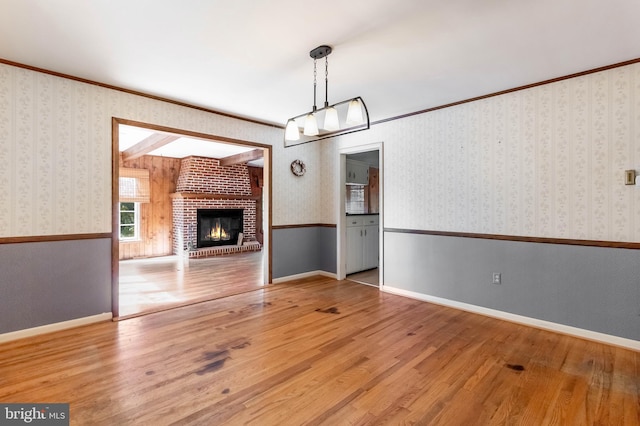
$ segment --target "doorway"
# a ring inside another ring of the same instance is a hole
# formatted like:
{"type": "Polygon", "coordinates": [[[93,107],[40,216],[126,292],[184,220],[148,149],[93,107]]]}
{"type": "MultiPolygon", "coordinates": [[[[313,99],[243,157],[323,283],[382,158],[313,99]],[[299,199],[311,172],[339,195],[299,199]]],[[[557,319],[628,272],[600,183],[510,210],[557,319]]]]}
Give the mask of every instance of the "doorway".
{"type": "Polygon", "coordinates": [[[382,142],[355,147],[343,148],[339,150],[340,168],[339,213],[338,230],[338,277],[381,288],[383,284],[383,160],[382,142]]]}
{"type": "Polygon", "coordinates": [[[113,193],[112,310],[114,318],[126,318],[258,289],[270,282],[270,217],[271,195],[269,190],[271,157],[270,146],[212,135],[203,134],[113,118],[113,193]],[[235,219],[234,238],[211,247],[201,247],[196,240],[196,211],[201,209],[243,212],[241,219],[235,219]],[[194,172],[205,168],[204,175],[194,172]]]}

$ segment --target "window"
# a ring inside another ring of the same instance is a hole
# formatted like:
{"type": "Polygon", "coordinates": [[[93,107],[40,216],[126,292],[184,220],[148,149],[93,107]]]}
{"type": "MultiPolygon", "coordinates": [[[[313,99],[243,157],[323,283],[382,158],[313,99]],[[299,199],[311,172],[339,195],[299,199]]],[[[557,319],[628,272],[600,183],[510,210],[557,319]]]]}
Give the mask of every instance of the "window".
{"type": "Polygon", "coordinates": [[[119,194],[120,202],[129,202],[148,203],[150,196],[149,170],[145,169],[124,168],[120,168],[119,173],[119,194]]]}
{"type": "Polygon", "coordinates": [[[355,214],[368,213],[365,209],[365,185],[346,185],[346,212],[351,214],[355,214]]]}
{"type": "Polygon", "coordinates": [[[139,240],[139,235],[140,222],[139,217],[140,203],[132,202],[120,202],[119,222],[120,230],[119,236],[121,240],[139,240]]]}
{"type": "Polygon", "coordinates": [[[119,237],[121,241],[133,241],[141,239],[140,230],[140,209],[141,203],[148,203],[150,195],[149,174],[149,170],[144,169],[126,168],[119,168],[119,237]]]}

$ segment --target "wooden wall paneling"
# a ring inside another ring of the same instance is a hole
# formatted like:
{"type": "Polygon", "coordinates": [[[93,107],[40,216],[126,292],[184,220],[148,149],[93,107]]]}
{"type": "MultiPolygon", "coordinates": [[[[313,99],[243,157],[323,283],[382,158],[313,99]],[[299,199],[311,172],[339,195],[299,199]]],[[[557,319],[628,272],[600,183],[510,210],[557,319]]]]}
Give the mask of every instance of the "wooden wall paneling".
{"type": "Polygon", "coordinates": [[[364,209],[364,213],[371,213],[370,200],[370,192],[368,184],[366,187],[365,185],[363,191],[364,199],[364,203],[363,201],[364,209]]]}
{"type": "MultiPolygon", "coordinates": [[[[148,234],[146,227],[148,226],[148,222],[144,220],[148,214],[148,204],[142,204],[140,211],[140,235],[141,241],[138,241],[129,243],[130,247],[130,257],[135,258],[145,256],[144,247],[143,243],[145,238],[148,234]]],[[[137,158],[130,163],[124,162],[127,167],[139,168],[141,169],[145,168],[144,159],[142,158],[137,158]]]]}
{"type": "Polygon", "coordinates": [[[157,214],[154,218],[154,229],[156,237],[154,244],[156,251],[162,255],[170,255],[173,251],[172,235],[173,229],[173,218],[172,201],[170,197],[171,193],[175,192],[176,184],[181,163],[181,159],[169,158],[162,158],[159,166],[158,173],[159,180],[157,185],[157,189],[159,193],[159,204],[153,207],[158,209],[157,214]]]}
{"type": "Polygon", "coordinates": [[[173,219],[172,200],[170,195],[176,191],[177,180],[180,172],[181,160],[177,159],[166,159],[163,169],[164,173],[163,188],[163,192],[167,195],[165,209],[165,221],[167,228],[167,233],[163,241],[164,247],[162,252],[169,254],[173,254],[173,219]]]}
{"type": "Polygon", "coordinates": [[[118,250],[119,256],[119,260],[121,260],[129,258],[128,255],[128,247],[126,244],[120,243],[119,246],[119,252],[118,250]]]}
{"type": "MultiPolygon", "coordinates": [[[[150,235],[151,224],[149,220],[151,213],[151,203],[142,203],[140,207],[140,239],[138,242],[132,243],[132,249],[134,252],[134,257],[144,257],[148,256],[147,249],[147,245],[150,235]]],[[[137,161],[136,168],[149,169],[149,164],[146,157],[139,157],[132,161],[137,161]]],[[[150,181],[150,201],[151,199],[153,189],[151,184],[152,180],[151,171],[149,177],[150,181]]],[[[125,165],[127,162],[125,159],[125,165]]],[[[150,253],[150,246],[149,251],[150,253]]]]}
{"type": "Polygon", "coordinates": [[[169,195],[175,191],[176,183],[180,167],[180,159],[154,156],[143,156],[135,159],[124,161],[122,166],[127,167],[148,169],[150,173],[150,189],[151,193],[150,202],[141,205],[140,229],[141,233],[141,240],[136,242],[128,242],[120,243],[120,260],[141,257],[151,257],[168,255],[172,254],[172,203],[169,195]]]}
{"type": "Polygon", "coordinates": [[[369,213],[379,213],[379,168],[369,167],[369,180],[368,191],[366,191],[368,194],[368,205],[367,203],[369,213]]]}
{"type": "Polygon", "coordinates": [[[151,212],[149,231],[149,237],[147,241],[149,248],[154,255],[165,255],[163,241],[168,232],[167,225],[164,220],[166,207],[165,196],[163,193],[163,182],[165,178],[164,173],[164,157],[151,156],[149,159],[151,187],[151,197],[150,202],[151,212]]]}

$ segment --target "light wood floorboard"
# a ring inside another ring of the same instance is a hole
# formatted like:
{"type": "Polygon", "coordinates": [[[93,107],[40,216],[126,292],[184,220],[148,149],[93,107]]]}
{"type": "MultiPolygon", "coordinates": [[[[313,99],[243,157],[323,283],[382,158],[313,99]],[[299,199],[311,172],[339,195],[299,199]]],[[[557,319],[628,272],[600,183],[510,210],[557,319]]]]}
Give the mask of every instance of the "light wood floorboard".
{"type": "Polygon", "coordinates": [[[70,402],[72,425],[350,425],[389,424],[452,425],[640,425],[640,353],[380,292],[373,287],[316,276],[215,300],[117,322],[107,322],[20,340],[0,345],[0,402],[70,402]]]}
{"type": "Polygon", "coordinates": [[[254,290],[263,286],[263,251],[234,254],[189,260],[188,265],[184,265],[177,256],[170,256],[119,261],[119,318],[159,311],[254,290]]]}
{"type": "Polygon", "coordinates": [[[352,281],[370,285],[378,287],[379,285],[379,268],[374,268],[372,269],[348,275],[347,279],[352,281]]]}

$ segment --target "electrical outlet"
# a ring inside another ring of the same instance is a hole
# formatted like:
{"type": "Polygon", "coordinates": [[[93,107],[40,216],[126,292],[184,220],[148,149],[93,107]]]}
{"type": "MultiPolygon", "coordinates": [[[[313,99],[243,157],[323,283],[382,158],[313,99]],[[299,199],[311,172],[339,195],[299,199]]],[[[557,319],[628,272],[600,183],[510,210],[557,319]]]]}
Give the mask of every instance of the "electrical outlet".
{"type": "Polygon", "coordinates": [[[636,183],[636,171],[634,170],[625,170],[625,185],[635,185],[636,183]]]}
{"type": "Polygon", "coordinates": [[[492,283],[495,284],[501,284],[501,273],[495,273],[495,271],[492,275],[492,283]]]}

